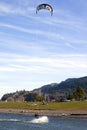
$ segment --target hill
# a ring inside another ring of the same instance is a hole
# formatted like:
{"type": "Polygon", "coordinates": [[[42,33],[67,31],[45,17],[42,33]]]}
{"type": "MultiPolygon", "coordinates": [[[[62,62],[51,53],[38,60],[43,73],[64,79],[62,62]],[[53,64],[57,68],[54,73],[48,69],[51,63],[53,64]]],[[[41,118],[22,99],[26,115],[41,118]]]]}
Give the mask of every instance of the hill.
{"type": "MultiPolygon", "coordinates": [[[[58,92],[60,93],[64,92],[62,93],[67,92],[69,92],[74,91],[77,86],[81,86],[87,93],[87,76],[79,78],[70,78],[64,81],[62,81],[62,82],[58,84],[59,83],[54,83],[42,86],[41,88],[37,89],[38,90],[42,89],[41,90],[41,92],[44,93],[53,93],[58,92]]],[[[36,91],[36,89],[34,90],[36,91]]]]}
{"type": "Polygon", "coordinates": [[[37,89],[33,89],[35,90],[28,92],[30,91],[24,91],[26,90],[22,91],[16,92],[3,95],[4,96],[0,99],[3,101],[23,101],[21,102],[26,101],[40,101],[46,99],[60,101],[62,99],[67,98],[70,93],[75,91],[75,90],[77,86],[81,86],[84,90],[87,96],[87,76],[84,77],[78,78],[73,78],[65,79],[67,80],[60,82],[62,83],[53,83],[45,85],[37,89]]]}

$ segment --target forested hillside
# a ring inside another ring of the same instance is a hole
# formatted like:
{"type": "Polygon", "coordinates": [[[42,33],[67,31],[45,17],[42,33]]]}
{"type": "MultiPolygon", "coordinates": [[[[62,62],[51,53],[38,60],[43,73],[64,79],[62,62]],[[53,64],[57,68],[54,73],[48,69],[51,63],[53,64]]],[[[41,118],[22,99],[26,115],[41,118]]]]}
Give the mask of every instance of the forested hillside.
{"type": "Polygon", "coordinates": [[[32,91],[28,91],[22,90],[24,91],[18,91],[16,92],[3,95],[4,96],[0,99],[3,101],[23,101],[21,102],[26,101],[42,101],[48,99],[48,100],[52,100],[61,101],[62,99],[66,99],[68,98],[70,94],[74,93],[77,87],[79,86],[84,90],[85,94],[85,99],[87,96],[87,75],[86,77],[76,78],[70,78],[66,80],[61,82],[62,83],[53,83],[45,85],[39,88],[32,91]]]}

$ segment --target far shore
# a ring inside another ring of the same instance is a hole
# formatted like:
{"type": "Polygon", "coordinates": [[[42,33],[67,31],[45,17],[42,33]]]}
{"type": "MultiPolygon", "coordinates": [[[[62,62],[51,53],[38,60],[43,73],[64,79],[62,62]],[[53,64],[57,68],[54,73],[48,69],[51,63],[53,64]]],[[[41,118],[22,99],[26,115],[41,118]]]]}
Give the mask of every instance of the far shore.
{"type": "Polygon", "coordinates": [[[50,116],[65,117],[74,117],[77,118],[75,117],[79,118],[77,117],[82,118],[87,118],[87,111],[85,110],[36,110],[22,109],[6,109],[8,108],[2,109],[0,107],[0,113],[9,113],[18,114],[22,114],[33,115],[34,117],[35,113],[38,113],[39,116],[50,116]]]}

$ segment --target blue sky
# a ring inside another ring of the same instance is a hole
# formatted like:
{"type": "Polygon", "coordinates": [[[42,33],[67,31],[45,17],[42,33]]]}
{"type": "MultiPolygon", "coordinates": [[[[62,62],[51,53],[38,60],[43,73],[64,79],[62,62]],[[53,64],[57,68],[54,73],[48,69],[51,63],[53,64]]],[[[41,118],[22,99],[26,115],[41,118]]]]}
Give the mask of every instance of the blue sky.
{"type": "Polygon", "coordinates": [[[32,90],[40,87],[46,84],[57,82],[58,83],[68,78],[76,78],[80,77],[87,76],[87,0],[0,0],[0,98],[3,94],[23,90],[32,90]],[[50,4],[53,8],[53,15],[51,16],[49,11],[45,10],[40,11],[36,15],[36,8],[40,3],[45,3],[50,4]]]}

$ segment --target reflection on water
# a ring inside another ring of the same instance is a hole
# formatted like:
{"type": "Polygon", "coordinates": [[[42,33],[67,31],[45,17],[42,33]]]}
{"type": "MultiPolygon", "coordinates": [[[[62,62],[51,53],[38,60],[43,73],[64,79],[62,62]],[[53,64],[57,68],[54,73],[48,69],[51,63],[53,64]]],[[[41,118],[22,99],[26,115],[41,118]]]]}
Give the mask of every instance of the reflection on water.
{"type": "Polygon", "coordinates": [[[36,119],[35,117],[27,115],[15,114],[0,114],[0,130],[35,130],[33,129],[38,130],[47,130],[45,129],[50,130],[87,130],[87,118],[69,118],[55,117],[51,117],[43,116],[36,119]]]}

